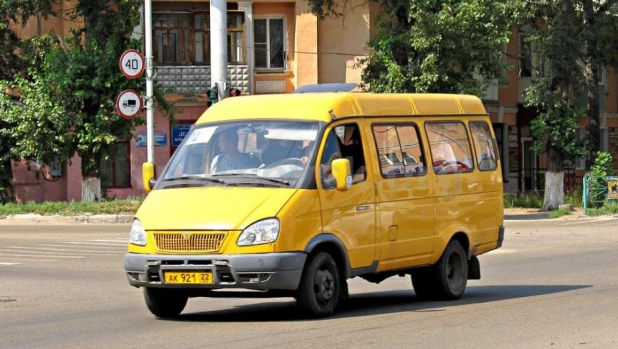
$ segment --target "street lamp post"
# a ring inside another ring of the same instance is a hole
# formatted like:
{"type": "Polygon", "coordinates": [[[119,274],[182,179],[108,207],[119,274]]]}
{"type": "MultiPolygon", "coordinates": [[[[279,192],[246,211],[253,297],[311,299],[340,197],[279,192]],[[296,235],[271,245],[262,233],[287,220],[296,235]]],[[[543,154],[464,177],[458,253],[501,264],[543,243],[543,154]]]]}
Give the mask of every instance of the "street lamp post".
{"type": "Polygon", "coordinates": [[[152,40],[152,7],[151,0],[145,0],[145,34],[146,72],[146,114],[147,136],[147,162],[151,163],[154,167],[154,129],[153,122],[154,124],[153,91],[153,63],[152,40]]]}

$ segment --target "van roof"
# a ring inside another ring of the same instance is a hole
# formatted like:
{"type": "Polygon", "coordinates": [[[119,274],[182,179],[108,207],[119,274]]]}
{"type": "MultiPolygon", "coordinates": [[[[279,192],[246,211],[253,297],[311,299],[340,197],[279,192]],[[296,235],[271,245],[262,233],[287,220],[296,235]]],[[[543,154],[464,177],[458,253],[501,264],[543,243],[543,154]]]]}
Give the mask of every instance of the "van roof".
{"type": "Polygon", "coordinates": [[[328,122],[332,120],[331,113],[338,118],[361,116],[427,115],[488,115],[480,98],[470,95],[444,94],[399,94],[342,92],[340,93],[310,93],[257,95],[234,97],[228,97],[207,109],[198,120],[197,124],[209,122],[225,121],[245,119],[294,119],[323,121],[328,122]]]}

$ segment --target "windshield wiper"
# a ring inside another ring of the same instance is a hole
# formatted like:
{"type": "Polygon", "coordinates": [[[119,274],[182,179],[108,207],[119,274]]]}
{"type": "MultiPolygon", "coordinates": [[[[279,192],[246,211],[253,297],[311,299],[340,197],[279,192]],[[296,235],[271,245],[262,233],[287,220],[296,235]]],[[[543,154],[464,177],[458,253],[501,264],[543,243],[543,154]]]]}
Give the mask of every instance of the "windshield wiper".
{"type": "Polygon", "coordinates": [[[284,180],[275,178],[259,176],[255,175],[257,174],[245,173],[230,173],[226,174],[216,174],[211,176],[218,176],[230,176],[247,177],[260,179],[280,184],[283,184],[289,186],[289,181],[284,180]]]}
{"type": "Polygon", "coordinates": [[[169,178],[162,180],[165,182],[169,181],[188,180],[199,180],[213,182],[213,183],[226,184],[223,180],[215,178],[206,177],[197,175],[182,175],[184,176],[174,177],[169,178]]]}

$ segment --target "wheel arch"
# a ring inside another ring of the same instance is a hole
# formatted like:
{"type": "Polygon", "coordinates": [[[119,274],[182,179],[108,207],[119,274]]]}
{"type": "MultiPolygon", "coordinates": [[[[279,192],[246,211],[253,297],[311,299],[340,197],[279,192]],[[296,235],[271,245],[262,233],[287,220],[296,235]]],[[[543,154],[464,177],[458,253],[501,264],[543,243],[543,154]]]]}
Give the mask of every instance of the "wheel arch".
{"type": "Polygon", "coordinates": [[[342,240],[333,234],[329,233],[323,233],[312,238],[308,243],[304,251],[308,254],[316,253],[322,251],[330,253],[337,263],[342,279],[347,280],[351,275],[351,269],[349,261],[349,256],[346,248],[342,240]]]}

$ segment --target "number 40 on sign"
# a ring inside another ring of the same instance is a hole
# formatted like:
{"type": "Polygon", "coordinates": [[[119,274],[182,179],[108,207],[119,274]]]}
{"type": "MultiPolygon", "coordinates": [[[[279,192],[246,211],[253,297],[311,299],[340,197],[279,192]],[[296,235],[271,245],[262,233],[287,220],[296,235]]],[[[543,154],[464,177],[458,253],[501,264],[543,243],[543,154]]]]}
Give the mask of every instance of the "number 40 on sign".
{"type": "Polygon", "coordinates": [[[143,55],[139,51],[135,50],[126,50],[122,55],[120,59],[120,69],[124,76],[130,79],[135,79],[139,78],[142,74],[144,70],[145,66],[145,60],[143,55]]]}

